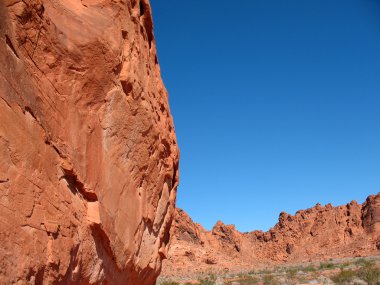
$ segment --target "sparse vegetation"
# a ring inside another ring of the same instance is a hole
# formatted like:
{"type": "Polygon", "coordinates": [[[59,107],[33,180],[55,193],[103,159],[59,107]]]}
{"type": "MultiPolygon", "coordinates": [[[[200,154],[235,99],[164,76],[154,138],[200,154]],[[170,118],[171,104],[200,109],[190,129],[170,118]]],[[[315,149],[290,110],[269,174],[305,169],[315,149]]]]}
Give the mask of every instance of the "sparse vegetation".
{"type": "Polygon", "coordinates": [[[317,270],[314,266],[310,265],[307,266],[302,268],[301,270],[305,272],[315,272],[317,270]]]}
{"type": "Polygon", "coordinates": [[[160,284],[163,285],[179,285],[179,283],[178,282],[170,281],[164,281],[160,284]]]}
{"type": "Polygon", "coordinates": [[[298,272],[297,268],[291,267],[289,268],[287,268],[286,272],[286,276],[288,281],[290,284],[294,283],[295,279],[296,279],[297,273],[298,272]]]}
{"type": "Polygon", "coordinates": [[[353,263],[357,266],[362,267],[366,267],[374,265],[374,261],[373,260],[369,260],[364,258],[360,258],[358,259],[353,263]]]}
{"type": "Polygon", "coordinates": [[[359,271],[359,275],[361,279],[362,279],[368,283],[368,285],[380,285],[380,271],[377,267],[376,269],[374,262],[367,262],[359,271]]]}
{"type": "Polygon", "coordinates": [[[336,265],[332,263],[328,262],[330,263],[320,263],[319,268],[319,270],[328,270],[336,268],[336,265]]]}
{"type": "Polygon", "coordinates": [[[210,275],[204,278],[198,279],[198,281],[199,285],[214,285],[216,281],[217,277],[213,274],[210,275]]]}
{"type": "Polygon", "coordinates": [[[240,281],[239,281],[241,285],[251,285],[258,284],[260,280],[259,278],[254,276],[248,276],[250,275],[246,276],[240,281]]]}
{"type": "MultiPolygon", "coordinates": [[[[237,281],[240,283],[238,284],[243,285],[255,285],[259,283],[260,281],[261,280],[257,277],[248,275],[246,275],[237,281]]],[[[234,282],[232,281],[230,281],[225,283],[226,285],[230,285],[234,282]]]]}
{"type": "Polygon", "coordinates": [[[277,283],[277,281],[272,274],[267,274],[263,276],[262,281],[264,284],[265,285],[276,285],[277,283]]]}
{"type": "Polygon", "coordinates": [[[339,273],[331,277],[331,279],[335,282],[333,283],[340,284],[345,284],[351,281],[356,275],[356,274],[354,271],[350,270],[341,270],[339,273]]]}
{"type": "MultiPolygon", "coordinates": [[[[374,285],[380,285],[380,257],[373,257],[371,258],[350,259],[338,260],[330,260],[326,262],[319,263],[277,267],[268,268],[259,270],[251,270],[247,273],[234,274],[222,273],[220,277],[224,280],[224,284],[229,285],[237,283],[241,285],[256,285],[260,284],[264,285],[293,284],[325,284],[331,284],[331,282],[341,285],[363,284],[374,285]]],[[[198,279],[197,283],[191,283],[177,282],[169,280],[158,284],[163,285],[215,285],[217,280],[217,275],[204,272],[202,278],[198,279]]]]}
{"type": "Polygon", "coordinates": [[[340,264],[337,266],[342,269],[352,266],[354,264],[347,262],[340,264]]]}
{"type": "Polygon", "coordinates": [[[258,274],[265,275],[272,273],[272,271],[268,269],[262,269],[264,270],[260,270],[258,273],[258,274]]]}

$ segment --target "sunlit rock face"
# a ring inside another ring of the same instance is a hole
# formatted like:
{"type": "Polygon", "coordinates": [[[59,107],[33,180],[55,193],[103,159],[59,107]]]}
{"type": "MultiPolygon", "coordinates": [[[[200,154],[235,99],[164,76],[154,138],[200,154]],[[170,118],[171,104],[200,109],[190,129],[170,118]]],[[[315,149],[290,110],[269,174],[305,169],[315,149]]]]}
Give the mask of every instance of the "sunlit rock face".
{"type": "Polygon", "coordinates": [[[2,0],[0,4],[0,240],[0,283],[73,284],[153,284],[161,268],[161,261],[165,258],[169,239],[169,229],[173,218],[178,180],[178,150],[166,91],[161,79],[154,38],[151,10],[148,0],[2,0]]]}
{"type": "Polygon", "coordinates": [[[186,276],[197,273],[214,271],[219,272],[237,272],[287,263],[295,263],[326,260],[333,258],[355,257],[373,255],[378,255],[380,251],[380,193],[368,197],[364,204],[359,204],[354,201],[346,205],[334,207],[330,204],[323,206],[319,204],[311,208],[299,211],[294,215],[281,213],[277,224],[267,232],[255,231],[244,233],[239,232],[233,225],[226,225],[218,221],[211,231],[205,230],[201,225],[194,223],[191,219],[183,210],[177,209],[174,222],[171,231],[171,244],[167,261],[164,261],[163,276],[186,276]]]}

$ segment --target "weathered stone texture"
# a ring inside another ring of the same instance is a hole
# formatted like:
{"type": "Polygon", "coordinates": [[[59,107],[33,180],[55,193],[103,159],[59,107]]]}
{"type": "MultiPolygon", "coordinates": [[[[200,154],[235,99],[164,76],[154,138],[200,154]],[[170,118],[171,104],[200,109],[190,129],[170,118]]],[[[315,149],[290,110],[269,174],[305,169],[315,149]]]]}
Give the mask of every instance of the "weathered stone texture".
{"type": "Polygon", "coordinates": [[[168,234],[174,212],[178,174],[178,150],[166,91],[161,79],[153,33],[151,9],[148,0],[2,0],[0,4],[0,240],[0,284],[25,283],[118,284],[152,284],[159,273],[169,240],[168,234]]]}
{"type": "Polygon", "coordinates": [[[380,193],[370,197],[361,205],[354,201],[346,205],[334,207],[330,204],[323,206],[319,204],[312,208],[298,211],[294,216],[284,212],[280,214],[278,223],[267,232],[259,231],[244,233],[237,231],[233,225],[226,225],[219,221],[210,232],[205,229],[201,225],[194,223],[183,210],[177,209],[175,219],[171,230],[172,234],[168,260],[164,261],[163,276],[186,276],[197,273],[213,271],[220,272],[233,271],[237,272],[281,264],[326,260],[332,258],[354,257],[380,254],[380,193]]]}

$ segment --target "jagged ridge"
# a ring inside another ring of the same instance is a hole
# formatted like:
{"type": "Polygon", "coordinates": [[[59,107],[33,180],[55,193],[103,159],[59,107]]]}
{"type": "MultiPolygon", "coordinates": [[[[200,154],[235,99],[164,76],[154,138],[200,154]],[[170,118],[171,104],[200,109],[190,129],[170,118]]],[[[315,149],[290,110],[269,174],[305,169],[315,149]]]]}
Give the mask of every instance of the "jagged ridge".
{"type": "Polygon", "coordinates": [[[188,275],[195,272],[222,271],[226,270],[235,271],[248,270],[258,266],[269,266],[277,264],[322,260],[334,258],[371,255],[378,254],[380,249],[380,194],[367,197],[366,202],[361,205],[354,201],[346,205],[334,207],[330,204],[323,206],[319,204],[309,209],[298,211],[294,216],[284,212],[280,214],[278,223],[267,232],[255,231],[244,233],[237,231],[234,225],[226,225],[218,221],[211,231],[207,231],[199,224],[194,223],[188,215],[181,209],[177,209],[175,220],[171,229],[172,237],[169,258],[164,264],[163,275],[188,275]]]}

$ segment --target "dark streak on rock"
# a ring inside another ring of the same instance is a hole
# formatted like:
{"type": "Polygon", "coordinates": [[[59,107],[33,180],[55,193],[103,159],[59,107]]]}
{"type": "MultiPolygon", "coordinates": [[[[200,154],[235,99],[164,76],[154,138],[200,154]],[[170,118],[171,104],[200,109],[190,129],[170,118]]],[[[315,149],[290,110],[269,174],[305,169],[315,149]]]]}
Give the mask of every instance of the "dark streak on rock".
{"type": "Polygon", "coordinates": [[[16,50],[9,37],[6,33],[5,36],[5,40],[7,45],[16,57],[19,59],[19,56],[16,50]]]}

